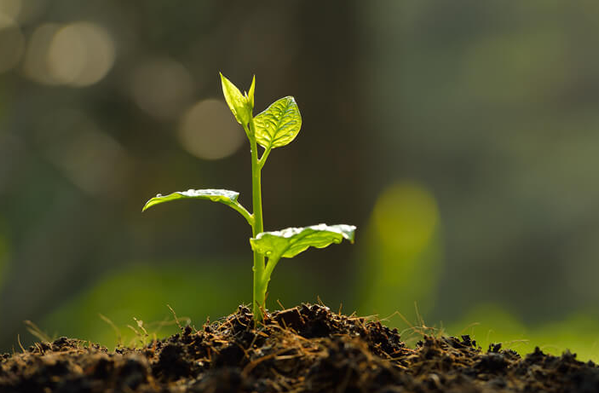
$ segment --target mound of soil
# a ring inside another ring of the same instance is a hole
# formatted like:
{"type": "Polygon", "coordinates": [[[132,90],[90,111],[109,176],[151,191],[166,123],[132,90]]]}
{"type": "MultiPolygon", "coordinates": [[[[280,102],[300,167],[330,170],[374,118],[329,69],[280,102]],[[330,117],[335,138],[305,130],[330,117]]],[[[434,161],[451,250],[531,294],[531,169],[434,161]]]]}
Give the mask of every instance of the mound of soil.
{"type": "Polygon", "coordinates": [[[58,392],[62,393],[91,392],[371,392],[599,392],[599,368],[593,362],[581,363],[570,352],[558,357],[545,354],[538,349],[523,358],[512,350],[502,350],[500,344],[492,345],[485,353],[467,335],[460,338],[424,336],[414,350],[404,346],[396,329],[392,330],[378,322],[332,313],[328,308],[317,305],[304,305],[268,314],[263,325],[255,329],[250,310],[242,305],[238,311],[219,321],[205,324],[199,332],[186,325],[180,333],[137,349],[118,348],[114,351],[76,339],[61,338],[51,343],[38,343],[24,353],[0,355],[0,392],[58,392]]]}

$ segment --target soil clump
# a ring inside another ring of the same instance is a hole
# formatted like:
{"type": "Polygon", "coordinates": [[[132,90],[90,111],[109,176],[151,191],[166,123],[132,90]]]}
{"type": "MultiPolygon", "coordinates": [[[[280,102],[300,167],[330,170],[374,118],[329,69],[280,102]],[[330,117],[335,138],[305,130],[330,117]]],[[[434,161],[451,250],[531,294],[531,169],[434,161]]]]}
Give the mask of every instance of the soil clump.
{"type": "Polygon", "coordinates": [[[460,338],[424,335],[415,348],[409,348],[400,340],[399,332],[376,321],[333,313],[325,306],[304,304],[298,307],[266,314],[264,325],[255,328],[250,310],[242,305],[237,312],[218,321],[206,324],[198,331],[189,326],[182,327],[181,333],[153,342],[142,348],[118,348],[113,351],[84,341],[62,337],[50,343],[38,343],[22,353],[0,355],[0,393],[148,392],[207,392],[214,393],[237,392],[348,392],[390,393],[411,392],[599,392],[599,368],[592,362],[584,363],[576,360],[576,356],[567,352],[560,357],[545,354],[537,348],[534,352],[523,357],[496,344],[483,351],[468,335],[460,338]]]}

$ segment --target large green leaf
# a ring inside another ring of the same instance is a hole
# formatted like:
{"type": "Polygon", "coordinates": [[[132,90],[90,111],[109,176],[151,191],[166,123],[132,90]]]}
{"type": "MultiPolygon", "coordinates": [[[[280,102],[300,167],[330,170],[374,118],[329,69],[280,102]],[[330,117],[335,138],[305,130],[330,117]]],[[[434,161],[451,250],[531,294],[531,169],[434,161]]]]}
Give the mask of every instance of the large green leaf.
{"type": "Polygon", "coordinates": [[[243,125],[247,125],[252,118],[253,107],[254,103],[255,77],[253,78],[249,93],[242,94],[240,90],[228,79],[220,73],[223,94],[226,102],[231,111],[238,122],[243,125]]]}
{"type": "Polygon", "coordinates": [[[224,204],[236,210],[252,225],[252,218],[248,211],[237,201],[239,194],[238,192],[222,189],[201,189],[197,190],[193,189],[189,189],[188,191],[176,192],[164,196],[159,193],[156,197],[149,199],[141,211],[144,211],[156,205],[182,199],[203,199],[224,204]]]}
{"type": "Polygon", "coordinates": [[[323,248],[333,243],[339,243],[344,239],[348,240],[353,243],[356,226],[343,224],[329,226],[325,224],[320,224],[301,228],[288,228],[280,231],[268,232],[262,232],[255,237],[250,239],[251,246],[253,250],[270,258],[277,259],[281,257],[292,258],[310,247],[323,248]]]}
{"type": "Polygon", "coordinates": [[[255,126],[255,136],[258,143],[266,149],[280,147],[287,145],[296,137],[300,130],[302,122],[300,111],[293,97],[289,96],[280,99],[273,103],[264,111],[259,114],[254,118],[255,126]]]}

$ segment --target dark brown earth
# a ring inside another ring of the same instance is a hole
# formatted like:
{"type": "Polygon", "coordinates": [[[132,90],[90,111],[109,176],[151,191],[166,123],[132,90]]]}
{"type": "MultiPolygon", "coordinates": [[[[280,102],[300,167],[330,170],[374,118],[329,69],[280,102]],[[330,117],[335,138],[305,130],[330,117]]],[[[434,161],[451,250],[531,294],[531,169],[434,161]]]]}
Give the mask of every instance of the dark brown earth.
{"type": "Polygon", "coordinates": [[[538,349],[523,358],[513,351],[502,349],[499,343],[483,352],[469,336],[459,338],[424,335],[414,350],[406,347],[397,332],[375,321],[332,313],[328,308],[317,305],[304,305],[268,314],[262,327],[254,328],[251,311],[242,305],[237,312],[217,322],[207,323],[198,332],[186,325],[180,333],[166,339],[153,342],[141,349],[118,349],[114,351],[76,339],[61,338],[51,343],[39,343],[22,353],[0,355],[0,392],[57,392],[64,393],[89,392],[385,392],[599,392],[599,368],[592,362],[584,363],[577,361],[575,355],[566,353],[559,357],[545,354],[538,349]]]}

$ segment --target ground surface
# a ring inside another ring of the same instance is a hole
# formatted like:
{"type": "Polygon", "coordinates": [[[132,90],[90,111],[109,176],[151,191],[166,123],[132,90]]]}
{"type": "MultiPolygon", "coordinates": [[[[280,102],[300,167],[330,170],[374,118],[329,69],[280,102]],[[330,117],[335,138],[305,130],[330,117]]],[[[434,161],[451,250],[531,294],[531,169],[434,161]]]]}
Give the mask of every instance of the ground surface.
{"type": "Polygon", "coordinates": [[[245,306],[229,316],[195,331],[189,326],[182,328],[181,333],[160,341],[153,342],[142,349],[118,349],[113,351],[75,339],[61,338],[51,343],[39,343],[23,353],[0,355],[0,392],[57,392],[64,393],[89,392],[370,392],[599,392],[599,367],[592,363],[579,363],[571,353],[558,357],[545,354],[538,350],[522,358],[514,352],[496,345],[483,352],[467,335],[461,338],[424,336],[415,349],[406,348],[396,330],[391,330],[380,323],[333,313],[326,307],[315,305],[302,306],[269,314],[263,327],[254,329],[250,311],[245,306]]]}

